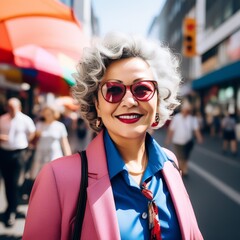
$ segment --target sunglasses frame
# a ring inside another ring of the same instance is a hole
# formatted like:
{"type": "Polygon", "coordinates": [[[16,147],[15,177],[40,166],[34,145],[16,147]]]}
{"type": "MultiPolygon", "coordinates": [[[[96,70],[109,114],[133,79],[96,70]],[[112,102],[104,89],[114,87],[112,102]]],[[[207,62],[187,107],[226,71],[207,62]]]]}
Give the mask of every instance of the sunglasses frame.
{"type": "Polygon", "coordinates": [[[150,100],[151,100],[155,93],[158,89],[157,85],[157,81],[155,80],[142,80],[134,83],[130,85],[126,85],[120,82],[114,81],[115,80],[110,80],[108,81],[107,81],[102,84],[100,84],[99,88],[101,89],[101,93],[105,101],[107,101],[109,103],[115,104],[121,102],[124,97],[125,96],[128,89],[129,89],[133,96],[137,101],[146,102],[150,100]],[[115,82],[124,86],[124,90],[125,90],[123,95],[122,97],[119,101],[115,102],[108,101],[104,96],[103,91],[103,86],[108,83],[110,82],[115,82]],[[132,89],[133,85],[140,83],[142,83],[143,82],[149,82],[153,83],[154,89],[154,90],[151,97],[146,100],[141,100],[136,96],[135,95],[132,89]]]}

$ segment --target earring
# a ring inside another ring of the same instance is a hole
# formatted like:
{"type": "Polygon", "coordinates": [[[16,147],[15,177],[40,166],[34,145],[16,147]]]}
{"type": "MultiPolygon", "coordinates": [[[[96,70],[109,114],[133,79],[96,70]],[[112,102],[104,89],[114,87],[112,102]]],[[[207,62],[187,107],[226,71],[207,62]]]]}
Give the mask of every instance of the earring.
{"type": "Polygon", "coordinates": [[[158,125],[158,124],[160,120],[159,113],[156,113],[155,120],[155,122],[150,126],[155,127],[158,125]]]}
{"type": "Polygon", "coordinates": [[[99,128],[100,127],[102,122],[100,117],[98,117],[96,121],[96,127],[99,128]]]}

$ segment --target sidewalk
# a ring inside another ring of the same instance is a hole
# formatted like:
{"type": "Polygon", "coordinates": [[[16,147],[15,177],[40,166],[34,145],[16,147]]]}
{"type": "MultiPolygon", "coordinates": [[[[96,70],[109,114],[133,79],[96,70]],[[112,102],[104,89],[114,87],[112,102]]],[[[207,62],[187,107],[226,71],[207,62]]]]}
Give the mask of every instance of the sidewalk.
{"type": "MultiPolygon", "coordinates": [[[[6,207],[6,202],[3,183],[0,179],[0,240],[16,240],[21,239],[22,234],[24,226],[25,220],[22,215],[18,217],[16,223],[12,228],[5,228],[5,227],[1,219],[2,219],[2,214],[6,207]]],[[[201,144],[202,147],[220,155],[222,155],[222,141],[220,137],[212,137],[208,135],[204,135],[204,141],[202,145],[201,144]]],[[[162,129],[155,131],[154,136],[159,143],[163,146],[163,143],[166,136],[166,129],[162,129]]],[[[235,161],[236,161],[240,163],[240,142],[238,142],[238,155],[237,157],[233,157],[233,156],[229,154],[224,156],[229,159],[235,161]]],[[[26,214],[27,212],[28,205],[27,204],[23,204],[18,206],[18,211],[26,214]]],[[[79,147],[83,145],[78,143],[77,143],[76,139],[71,139],[72,144],[74,141],[75,145],[74,148],[78,149],[79,151],[79,147]]]]}
{"type": "Polygon", "coordinates": [[[22,214],[18,214],[17,213],[17,217],[16,224],[11,228],[6,228],[3,222],[3,212],[5,211],[6,207],[6,200],[5,196],[3,180],[1,178],[0,181],[0,240],[16,240],[21,239],[21,238],[23,231],[25,220],[23,216],[27,213],[27,206],[26,204],[22,205],[19,205],[18,210],[18,212],[22,214]]]}
{"type": "MultiPolygon", "coordinates": [[[[5,211],[6,207],[6,202],[4,184],[0,174],[0,240],[17,240],[22,238],[23,229],[24,229],[25,220],[24,215],[26,216],[28,205],[26,204],[20,204],[18,207],[18,212],[21,214],[17,214],[16,224],[12,227],[10,228],[6,228],[3,222],[3,212],[5,211]]],[[[89,133],[89,131],[84,139],[81,139],[77,138],[76,134],[73,134],[69,135],[69,140],[71,148],[73,153],[81,150],[85,148],[90,141],[92,136],[90,131],[89,133]]]]}

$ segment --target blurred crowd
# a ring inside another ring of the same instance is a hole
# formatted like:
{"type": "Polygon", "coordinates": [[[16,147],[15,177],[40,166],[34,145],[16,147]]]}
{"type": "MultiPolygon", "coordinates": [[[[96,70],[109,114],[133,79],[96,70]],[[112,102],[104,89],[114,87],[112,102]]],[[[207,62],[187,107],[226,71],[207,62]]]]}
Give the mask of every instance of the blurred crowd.
{"type": "Polygon", "coordinates": [[[6,227],[10,227],[14,225],[16,219],[18,203],[24,200],[28,200],[33,183],[44,164],[57,158],[68,155],[86,148],[87,145],[94,136],[78,113],[78,106],[63,103],[59,103],[59,101],[41,102],[41,104],[34,106],[33,118],[22,112],[22,102],[17,98],[13,97],[8,100],[0,116],[0,183],[4,183],[5,192],[7,203],[7,207],[3,215],[3,221],[6,227]]]}
{"type": "Polygon", "coordinates": [[[207,112],[206,116],[204,120],[200,113],[197,113],[196,116],[198,118],[201,129],[201,131],[205,133],[206,132],[213,138],[221,138],[222,140],[222,147],[221,145],[222,153],[225,155],[229,153],[236,158],[238,154],[237,144],[238,146],[239,136],[239,126],[236,115],[231,112],[233,111],[229,110],[222,111],[218,108],[214,108],[216,109],[211,109],[211,111],[207,110],[206,112],[207,112]]]}

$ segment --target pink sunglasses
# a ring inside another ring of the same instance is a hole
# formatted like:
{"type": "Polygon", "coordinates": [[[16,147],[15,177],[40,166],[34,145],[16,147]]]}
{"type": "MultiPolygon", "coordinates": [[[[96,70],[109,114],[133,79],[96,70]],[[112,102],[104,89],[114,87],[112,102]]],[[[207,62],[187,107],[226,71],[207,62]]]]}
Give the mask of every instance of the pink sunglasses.
{"type": "Polygon", "coordinates": [[[122,83],[114,81],[108,81],[101,85],[101,92],[103,97],[107,102],[112,103],[117,103],[121,101],[125,95],[126,94],[126,90],[129,89],[136,100],[141,101],[149,101],[154,95],[155,91],[157,87],[157,82],[152,80],[143,80],[127,86],[122,83]]]}

